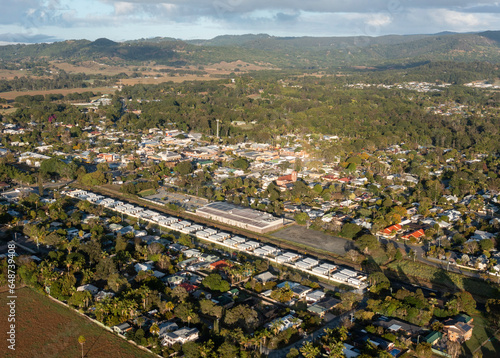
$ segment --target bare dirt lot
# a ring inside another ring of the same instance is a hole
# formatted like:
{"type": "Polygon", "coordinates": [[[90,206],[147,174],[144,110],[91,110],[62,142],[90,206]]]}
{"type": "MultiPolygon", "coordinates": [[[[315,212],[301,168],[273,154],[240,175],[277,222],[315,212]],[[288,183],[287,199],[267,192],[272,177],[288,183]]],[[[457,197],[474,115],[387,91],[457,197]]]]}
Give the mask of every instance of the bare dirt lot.
{"type": "Polygon", "coordinates": [[[273,234],[274,237],[278,238],[319,249],[331,252],[337,255],[343,256],[350,249],[354,247],[353,242],[342,238],[333,236],[297,225],[292,225],[274,233],[273,234]]]}
{"type": "Polygon", "coordinates": [[[28,288],[21,288],[16,291],[17,296],[16,303],[16,351],[8,349],[6,340],[8,308],[7,292],[0,292],[0,327],[4,338],[0,343],[0,356],[7,358],[64,358],[81,356],[81,347],[78,342],[78,336],[83,335],[86,339],[84,350],[85,357],[97,357],[101,358],[128,357],[150,358],[155,356],[134,346],[112,333],[107,331],[69,309],[55,302],[43,295],[28,288]]]}

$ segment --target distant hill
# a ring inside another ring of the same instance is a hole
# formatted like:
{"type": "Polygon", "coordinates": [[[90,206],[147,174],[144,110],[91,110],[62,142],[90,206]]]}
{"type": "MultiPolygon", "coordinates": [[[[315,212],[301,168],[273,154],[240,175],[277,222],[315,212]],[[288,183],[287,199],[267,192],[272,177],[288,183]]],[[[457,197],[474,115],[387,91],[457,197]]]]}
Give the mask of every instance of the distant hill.
{"type": "Polygon", "coordinates": [[[134,64],[152,61],[159,64],[176,65],[203,65],[227,61],[241,60],[248,62],[269,63],[281,68],[328,68],[352,66],[370,66],[393,65],[425,61],[478,61],[494,63],[500,63],[500,31],[486,31],[486,32],[462,34],[452,33],[443,33],[431,35],[394,35],[375,37],[362,36],[354,37],[278,37],[264,34],[228,35],[216,37],[210,40],[194,40],[184,41],[171,38],[160,37],[130,41],[119,43],[103,38],[94,41],[82,40],[66,41],[49,44],[19,45],[0,46],[0,59],[8,61],[40,58],[66,60],[95,60],[134,64]]]}

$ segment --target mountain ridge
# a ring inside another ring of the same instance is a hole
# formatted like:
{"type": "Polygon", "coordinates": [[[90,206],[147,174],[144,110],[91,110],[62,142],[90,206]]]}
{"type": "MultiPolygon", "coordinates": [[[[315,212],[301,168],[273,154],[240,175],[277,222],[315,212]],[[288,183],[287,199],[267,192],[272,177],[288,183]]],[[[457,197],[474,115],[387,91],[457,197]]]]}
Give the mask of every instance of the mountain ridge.
{"type": "Polygon", "coordinates": [[[452,33],[404,35],[326,37],[281,37],[264,34],[224,35],[207,40],[181,40],[168,37],[159,37],[121,42],[116,42],[103,37],[94,41],[84,40],[67,40],[59,42],[27,45],[21,44],[0,46],[0,61],[19,61],[27,59],[70,60],[104,60],[118,62],[137,63],[151,62],[168,65],[202,65],[239,60],[252,63],[265,62],[281,68],[323,68],[366,65],[371,66],[412,61],[484,61],[492,63],[500,63],[500,31],[485,31],[474,33],[452,33]]]}

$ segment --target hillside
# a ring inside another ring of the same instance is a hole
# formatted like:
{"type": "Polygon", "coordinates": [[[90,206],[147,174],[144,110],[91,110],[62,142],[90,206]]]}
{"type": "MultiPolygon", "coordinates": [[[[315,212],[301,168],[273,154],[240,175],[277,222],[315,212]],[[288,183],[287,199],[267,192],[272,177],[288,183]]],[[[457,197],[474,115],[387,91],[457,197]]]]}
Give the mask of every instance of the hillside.
{"type": "Polygon", "coordinates": [[[9,61],[32,60],[36,59],[77,61],[92,60],[117,64],[139,64],[149,62],[173,66],[214,64],[224,60],[228,62],[239,60],[252,63],[268,63],[281,68],[294,68],[307,69],[387,65],[425,61],[485,61],[493,63],[500,63],[500,31],[490,31],[476,34],[462,34],[444,33],[433,35],[395,35],[376,37],[277,37],[264,34],[232,35],[220,36],[210,40],[195,40],[185,41],[160,37],[119,43],[103,38],[92,42],[87,40],[64,41],[50,44],[0,46],[0,60],[9,61]]]}

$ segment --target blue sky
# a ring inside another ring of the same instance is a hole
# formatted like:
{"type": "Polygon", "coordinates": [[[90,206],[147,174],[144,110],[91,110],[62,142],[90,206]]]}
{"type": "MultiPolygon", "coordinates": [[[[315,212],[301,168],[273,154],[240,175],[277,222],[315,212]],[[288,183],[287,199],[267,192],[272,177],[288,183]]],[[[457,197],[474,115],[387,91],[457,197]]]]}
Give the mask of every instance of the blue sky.
{"type": "Polygon", "coordinates": [[[93,40],[104,37],[117,41],[161,36],[185,39],[206,39],[225,34],[267,33],[278,36],[349,36],[354,35],[377,36],[389,34],[406,34],[435,33],[443,31],[468,32],[488,30],[500,30],[500,2],[494,1],[443,0],[150,0],[25,0],[12,1],[0,0],[2,10],[0,14],[0,42],[48,42],[69,39],[86,39],[93,40]]]}

